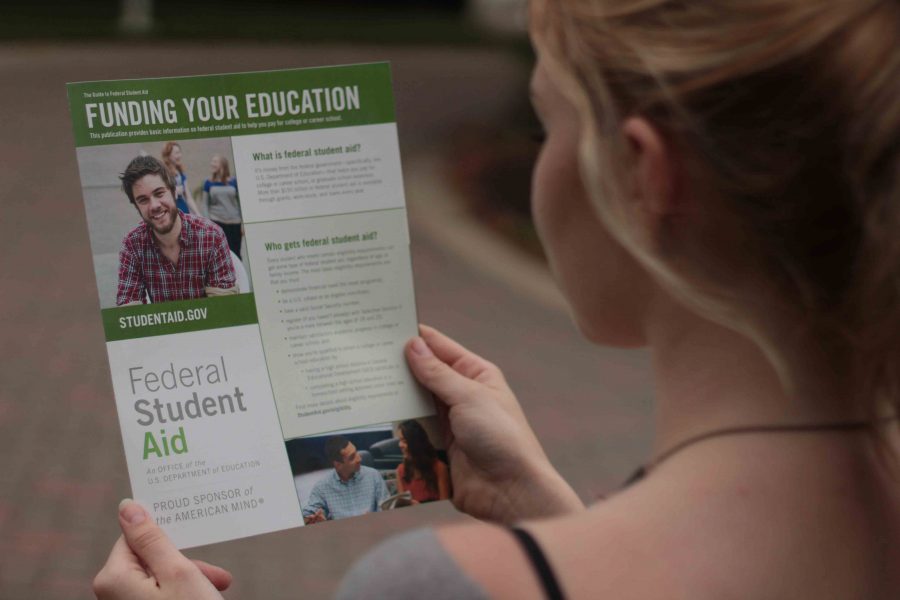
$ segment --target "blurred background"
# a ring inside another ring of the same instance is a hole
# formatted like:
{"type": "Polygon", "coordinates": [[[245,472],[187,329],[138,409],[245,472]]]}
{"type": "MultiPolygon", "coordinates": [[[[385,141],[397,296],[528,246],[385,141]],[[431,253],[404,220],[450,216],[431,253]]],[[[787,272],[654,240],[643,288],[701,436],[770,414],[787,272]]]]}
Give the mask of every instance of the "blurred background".
{"type": "MultiPolygon", "coordinates": [[[[130,493],[110,381],[65,90],[65,82],[260,70],[388,60],[392,63],[420,320],[438,327],[503,368],[554,464],[588,503],[614,489],[646,455],[652,427],[649,361],[643,352],[595,348],[580,338],[548,273],[532,227],[528,207],[530,172],[538,147],[539,128],[528,104],[527,85],[533,58],[527,39],[525,2],[520,0],[316,1],[85,0],[78,2],[38,1],[0,5],[0,382],[0,598],[91,598],[90,583],[117,536],[116,505],[130,493]]],[[[415,527],[468,520],[447,502],[255,537],[189,551],[189,555],[227,567],[236,577],[228,598],[329,598],[351,562],[387,536],[415,527]]]]}

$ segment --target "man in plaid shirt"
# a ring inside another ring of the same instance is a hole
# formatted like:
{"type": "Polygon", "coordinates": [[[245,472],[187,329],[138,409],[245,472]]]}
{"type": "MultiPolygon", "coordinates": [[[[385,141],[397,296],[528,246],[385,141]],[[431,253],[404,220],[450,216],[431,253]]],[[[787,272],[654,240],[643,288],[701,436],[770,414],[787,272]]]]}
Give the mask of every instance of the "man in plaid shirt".
{"type": "Polygon", "coordinates": [[[181,213],[175,206],[175,181],[161,161],[149,156],[139,156],[131,161],[121,176],[123,190],[144,221],[125,236],[119,256],[118,286],[116,304],[121,305],[151,302],[155,303],[237,293],[235,272],[226,239],[221,229],[210,221],[202,217],[181,213]]]}
{"type": "Polygon", "coordinates": [[[302,508],[305,525],[332,519],[339,519],[379,511],[381,503],[389,497],[386,485],[381,475],[377,470],[361,465],[361,458],[354,445],[344,436],[335,436],[326,440],[325,453],[335,469],[316,483],[311,491],[308,504],[302,508]]]}

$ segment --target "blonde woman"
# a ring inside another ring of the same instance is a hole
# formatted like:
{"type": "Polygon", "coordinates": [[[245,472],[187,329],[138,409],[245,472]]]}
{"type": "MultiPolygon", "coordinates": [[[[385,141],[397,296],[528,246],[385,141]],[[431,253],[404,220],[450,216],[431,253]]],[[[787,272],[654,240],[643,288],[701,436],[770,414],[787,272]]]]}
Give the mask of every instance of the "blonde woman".
{"type": "MultiPolygon", "coordinates": [[[[534,0],[531,33],[539,57],[531,93],[548,135],[534,173],[533,208],[541,239],[580,329],[593,342],[623,347],[648,346],[652,354],[657,397],[655,449],[631,486],[587,509],[548,461],[498,368],[428,327],[406,347],[413,373],[448,406],[453,502],[459,509],[491,522],[406,534],[369,554],[347,575],[340,598],[415,597],[426,588],[448,598],[651,598],[891,599],[900,597],[900,477],[897,411],[900,395],[900,11],[897,1],[843,0],[569,0],[534,0]]],[[[154,526],[122,524],[127,541],[158,540],[154,526]]],[[[122,589],[110,584],[120,561],[115,552],[100,591],[122,589]]],[[[142,545],[118,554],[144,557],[142,545]]],[[[145,514],[131,502],[122,514],[145,514]]]]}
{"type": "Polygon", "coordinates": [[[174,179],[176,186],[176,207],[186,214],[200,215],[199,209],[193,198],[187,183],[187,177],[184,171],[183,158],[183,153],[179,143],[172,141],[168,141],[164,146],[162,153],[162,160],[167,169],[174,179]]]}
{"type": "Polygon", "coordinates": [[[242,233],[242,220],[236,179],[231,176],[229,161],[222,155],[214,155],[210,161],[211,176],[203,183],[203,202],[206,207],[208,216],[212,221],[221,227],[225,234],[231,251],[237,256],[241,257],[242,233]]]}

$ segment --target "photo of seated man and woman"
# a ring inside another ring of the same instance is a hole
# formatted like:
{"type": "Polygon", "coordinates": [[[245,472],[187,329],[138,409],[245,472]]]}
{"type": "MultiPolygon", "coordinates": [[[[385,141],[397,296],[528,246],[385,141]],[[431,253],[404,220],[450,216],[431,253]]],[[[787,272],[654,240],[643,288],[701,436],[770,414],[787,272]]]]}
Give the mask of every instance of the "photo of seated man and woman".
{"type": "Polygon", "coordinates": [[[304,518],[307,525],[440,500],[449,499],[451,495],[450,478],[445,451],[436,447],[433,441],[440,440],[437,419],[430,417],[289,440],[286,445],[304,518]]]}
{"type": "Polygon", "coordinates": [[[230,137],[79,148],[79,165],[83,173],[85,203],[102,308],[183,300],[251,292],[244,245],[244,236],[237,180],[232,174],[232,157],[230,137]]]}

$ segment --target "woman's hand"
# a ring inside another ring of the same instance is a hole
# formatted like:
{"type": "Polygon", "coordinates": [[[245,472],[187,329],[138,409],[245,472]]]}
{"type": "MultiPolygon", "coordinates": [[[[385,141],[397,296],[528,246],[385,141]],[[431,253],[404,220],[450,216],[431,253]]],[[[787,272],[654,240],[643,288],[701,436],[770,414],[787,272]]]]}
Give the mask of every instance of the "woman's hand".
{"type": "Polygon", "coordinates": [[[226,590],[233,579],[228,571],[201,561],[192,561],[186,558],[171,542],[143,507],[131,500],[124,500],[119,507],[119,521],[123,534],[116,542],[106,563],[94,580],[94,592],[99,600],[197,599],[202,600],[223,598],[218,590],[226,590]]]}
{"type": "Polygon", "coordinates": [[[445,405],[449,436],[447,450],[450,461],[454,506],[475,517],[508,523],[525,518],[553,515],[583,509],[584,505],[571,488],[553,468],[528,423],[519,404],[498,368],[432,328],[420,326],[421,338],[414,338],[406,345],[406,356],[415,377],[445,405]]]}

